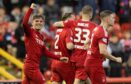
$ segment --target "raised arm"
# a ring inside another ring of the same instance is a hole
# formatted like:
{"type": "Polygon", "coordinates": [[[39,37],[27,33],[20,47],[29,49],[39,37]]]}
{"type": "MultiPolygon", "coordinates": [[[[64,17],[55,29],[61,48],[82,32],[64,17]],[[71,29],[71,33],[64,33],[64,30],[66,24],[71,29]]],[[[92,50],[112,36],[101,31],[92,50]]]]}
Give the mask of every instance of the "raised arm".
{"type": "Polygon", "coordinates": [[[30,30],[31,30],[29,25],[28,22],[32,12],[34,11],[32,10],[36,8],[36,4],[32,3],[29,9],[25,15],[23,19],[22,24],[23,25],[25,34],[28,36],[30,35],[30,30]]]}

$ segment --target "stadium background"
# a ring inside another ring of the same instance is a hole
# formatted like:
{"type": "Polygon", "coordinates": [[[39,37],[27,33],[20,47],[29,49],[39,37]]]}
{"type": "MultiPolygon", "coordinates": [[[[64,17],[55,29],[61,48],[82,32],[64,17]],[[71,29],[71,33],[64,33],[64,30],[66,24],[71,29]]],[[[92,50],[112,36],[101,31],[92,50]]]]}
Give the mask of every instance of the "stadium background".
{"type": "MultiPolygon", "coordinates": [[[[77,19],[79,19],[80,11],[83,6],[87,4],[92,6],[94,11],[94,18],[91,20],[99,24],[100,22],[98,13],[103,10],[110,10],[116,12],[117,16],[116,17],[115,25],[113,27],[111,31],[109,47],[108,48],[111,53],[116,56],[121,56],[123,59],[123,63],[121,64],[114,63],[113,61],[106,60],[103,65],[105,69],[107,76],[108,82],[112,82],[110,83],[113,84],[113,82],[130,82],[130,83],[127,84],[131,84],[131,33],[131,0],[39,0],[38,5],[39,3],[38,11],[34,12],[37,13],[45,15],[46,19],[45,21],[46,21],[45,27],[43,27],[41,31],[46,38],[45,41],[46,45],[48,46],[50,50],[53,43],[55,31],[56,29],[52,27],[53,22],[60,20],[60,17],[63,13],[68,12],[73,12],[76,16],[77,19]],[[114,79],[109,79],[112,78],[114,79]]],[[[33,0],[0,0],[0,84],[7,84],[1,82],[11,82],[15,80],[17,81],[15,82],[21,82],[23,71],[22,73],[22,68],[24,60],[25,52],[23,32],[21,21],[33,0]]],[[[51,74],[50,69],[51,59],[44,57],[41,60],[41,65],[40,67],[41,71],[47,80],[48,83],[50,84],[49,77],[50,79],[51,74]]],[[[126,84],[124,83],[119,83],[122,84],[126,84]]]]}

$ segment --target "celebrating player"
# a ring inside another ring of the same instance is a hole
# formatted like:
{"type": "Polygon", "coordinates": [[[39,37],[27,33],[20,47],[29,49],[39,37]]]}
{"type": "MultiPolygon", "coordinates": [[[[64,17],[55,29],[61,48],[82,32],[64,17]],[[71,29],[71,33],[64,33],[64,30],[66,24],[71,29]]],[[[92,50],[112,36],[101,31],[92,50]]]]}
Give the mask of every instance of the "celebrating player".
{"type": "Polygon", "coordinates": [[[67,28],[71,28],[73,32],[74,44],[75,47],[72,53],[72,55],[70,59],[73,64],[74,64],[75,70],[75,79],[74,84],[85,84],[85,79],[86,81],[87,77],[84,67],[84,62],[86,58],[87,53],[86,49],[87,51],[87,48],[85,48],[85,43],[87,43],[90,39],[92,32],[92,31],[97,25],[89,20],[93,17],[92,16],[93,12],[92,7],[91,7],[87,5],[88,6],[84,6],[82,10],[82,18],[79,20],[75,21],[71,20],[67,22],[67,21],[62,24],[62,22],[58,22],[53,25],[58,26],[66,26],[67,28]]]}
{"type": "MultiPolygon", "coordinates": [[[[51,81],[52,79],[52,84],[62,84],[62,81],[65,81],[66,83],[67,84],[73,84],[74,80],[75,72],[74,74],[74,69],[71,64],[71,62],[65,63],[59,62],[61,61],[53,60],[52,65],[52,74],[51,81]]],[[[54,50],[56,55],[65,56],[66,56],[70,57],[71,55],[71,51],[74,47],[73,43],[73,39],[71,29],[65,28],[61,29],[57,29],[55,37],[54,50]]],[[[73,19],[73,15],[70,13],[65,13],[63,17],[63,19],[67,19],[64,21],[71,19],[73,19]]]]}
{"type": "Polygon", "coordinates": [[[87,53],[86,49],[87,50],[84,45],[84,44],[90,40],[90,37],[92,33],[92,31],[96,26],[97,25],[89,20],[93,17],[92,16],[93,12],[92,7],[88,6],[84,6],[82,9],[82,19],[78,20],[76,23],[75,28],[73,28],[74,38],[73,36],[74,40],[74,45],[75,47],[72,53],[72,55],[70,59],[74,64],[75,68],[75,79],[74,84],[85,84],[85,80],[87,79],[87,76],[85,72],[84,66],[84,62],[86,58],[87,53]]]}
{"type": "Polygon", "coordinates": [[[24,17],[23,21],[22,25],[23,24],[25,36],[25,42],[26,50],[27,52],[25,61],[24,66],[24,72],[25,76],[23,81],[22,84],[44,84],[44,79],[40,71],[39,67],[40,61],[40,59],[43,53],[44,54],[47,56],[58,60],[65,61],[65,62],[69,60],[68,59],[67,57],[63,57],[57,56],[50,52],[45,46],[43,41],[44,37],[40,34],[39,30],[44,26],[44,17],[41,15],[34,15],[33,18],[32,25],[31,29],[28,23],[29,18],[31,14],[36,7],[36,6],[37,5],[32,3],[28,11],[24,17]]]}
{"type": "Polygon", "coordinates": [[[112,12],[108,10],[104,10],[106,11],[102,11],[100,14],[101,21],[101,25],[96,27],[93,31],[91,39],[91,43],[87,53],[87,59],[86,57],[85,65],[86,71],[88,75],[91,80],[92,84],[106,84],[106,77],[103,67],[102,68],[102,63],[105,59],[106,58],[107,58],[111,60],[115,61],[119,63],[123,62],[122,61],[121,57],[117,57],[113,56],[109,53],[108,53],[107,49],[108,39],[108,29],[113,26],[115,18],[115,14],[112,12]]]}

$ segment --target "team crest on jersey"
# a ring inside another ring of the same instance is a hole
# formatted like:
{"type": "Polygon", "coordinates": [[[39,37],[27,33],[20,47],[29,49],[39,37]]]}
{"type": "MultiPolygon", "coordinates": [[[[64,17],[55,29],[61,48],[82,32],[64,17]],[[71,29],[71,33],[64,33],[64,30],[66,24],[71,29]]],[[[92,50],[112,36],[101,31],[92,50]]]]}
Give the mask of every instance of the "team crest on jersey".
{"type": "Polygon", "coordinates": [[[103,38],[102,41],[106,43],[107,43],[107,39],[105,38],[103,38]]]}

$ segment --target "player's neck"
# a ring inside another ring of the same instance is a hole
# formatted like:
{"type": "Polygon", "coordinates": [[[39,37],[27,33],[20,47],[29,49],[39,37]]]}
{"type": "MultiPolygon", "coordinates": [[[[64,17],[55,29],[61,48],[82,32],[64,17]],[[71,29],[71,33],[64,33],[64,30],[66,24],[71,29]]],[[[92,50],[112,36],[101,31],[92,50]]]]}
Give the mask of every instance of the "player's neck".
{"type": "Polygon", "coordinates": [[[107,23],[102,22],[100,25],[101,25],[106,31],[108,27],[107,23]]]}
{"type": "Polygon", "coordinates": [[[89,17],[87,16],[82,16],[82,20],[85,21],[90,21],[89,17]]]}

